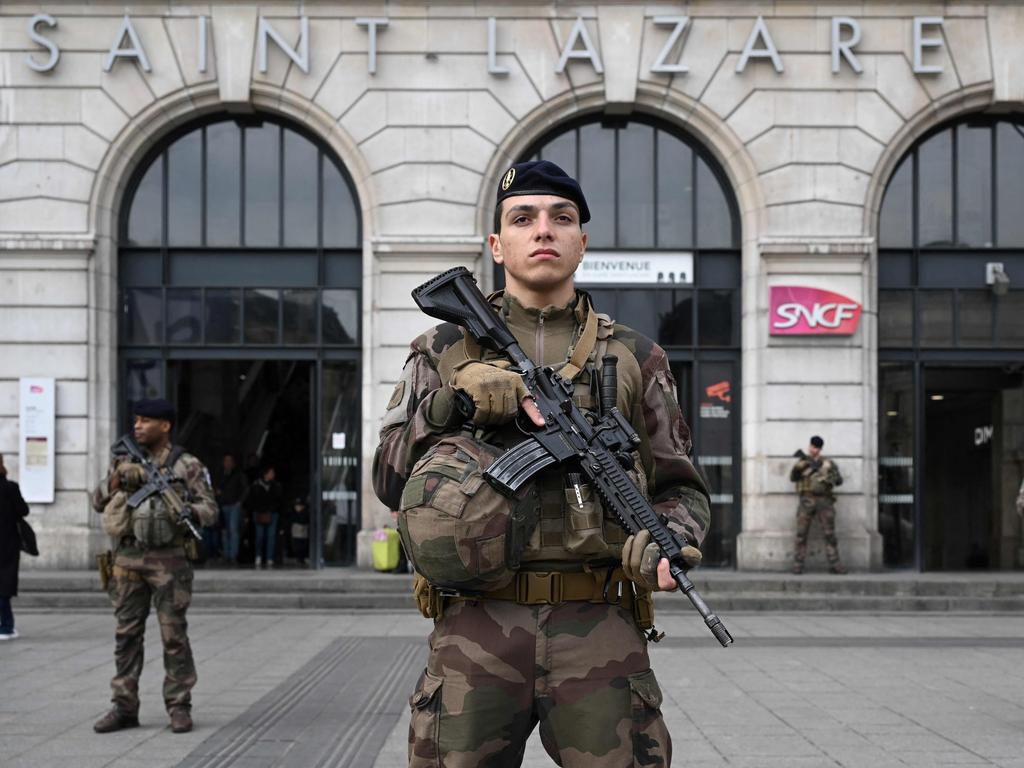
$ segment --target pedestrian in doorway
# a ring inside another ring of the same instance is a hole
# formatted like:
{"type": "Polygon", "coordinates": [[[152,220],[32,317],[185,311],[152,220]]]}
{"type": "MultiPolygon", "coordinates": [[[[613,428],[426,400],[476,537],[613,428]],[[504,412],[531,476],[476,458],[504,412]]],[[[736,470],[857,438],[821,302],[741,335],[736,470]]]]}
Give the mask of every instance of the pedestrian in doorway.
{"type": "Polygon", "coordinates": [[[247,479],[237,464],[234,454],[227,452],[222,458],[222,471],[216,492],[218,501],[220,505],[223,528],[223,555],[227,565],[234,566],[238,565],[240,534],[240,529],[242,518],[242,503],[248,488],[247,479]]]}
{"type": "Polygon", "coordinates": [[[18,582],[20,562],[20,543],[21,539],[17,521],[29,515],[29,509],[20,492],[18,484],[7,479],[7,473],[2,454],[0,454],[0,641],[12,640],[18,637],[11,601],[18,593],[18,582]]]}
{"type": "Polygon", "coordinates": [[[309,549],[309,527],[310,519],[307,501],[302,497],[298,497],[293,500],[291,516],[290,532],[292,556],[296,558],[299,565],[305,567],[309,549]]]}
{"type": "Polygon", "coordinates": [[[277,529],[283,504],[283,493],[281,485],[276,479],[276,471],[274,465],[266,464],[261,469],[261,476],[250,488],[244,503],[246,508],[252,516],[255,532],[255,568],[274,567],[277,529]]]}
{"type": "Polygon", "coordinates": [[[812,519],[817,518],[823,531],[830,572],[834,574],[848,573],[840,559],[835,531],[835,497],[832,490],[844,482],[835,462],[822,455],[823,439],[819,436],[812,436],[806,455],[801,449],[794,453],[798,460],[791,470],[790,480],[795,483],[799,497],[793,569],[793,574],[803,574],[808,534],[812,519]]]}
{"type": "Polygon", "coordinates": [[[1015,504],[1016,508],[1017,514],[1024,517],[1024,478],[1022,481],[1015,504]]]}
{"type": "Polygon", "coordinates": [[[162,694],[174,734],[192,730],[191,691],[198,678],[187,631],[186,613],[192,597],[193,569],[186,551],[186,537],[191,535],[181,521],[184,516],[199,526],[212,524],[218,513],[206,467],[196,458],[171,442],[171,431],[176,418],[174,408],[166,399],[142,400],[135,404],[133,437],[149,463],[172,475],[172,489],[185,504],[180,513],[156,493],[133,509],[128,506],[128,499],[148,481],[143,464],[123,455],[115,455],[104,478],[92,494],[92,507],[103,515],[104,530],[114,539],[114,558],[108,588],[117,619],[115,654],[116,673],[111,682],[113,707],[92,726],[98,734],[139,726],[139,680],[143,669],[145,625],[152,605],[157,613],[162,643],[165,674],[162,694]]]}

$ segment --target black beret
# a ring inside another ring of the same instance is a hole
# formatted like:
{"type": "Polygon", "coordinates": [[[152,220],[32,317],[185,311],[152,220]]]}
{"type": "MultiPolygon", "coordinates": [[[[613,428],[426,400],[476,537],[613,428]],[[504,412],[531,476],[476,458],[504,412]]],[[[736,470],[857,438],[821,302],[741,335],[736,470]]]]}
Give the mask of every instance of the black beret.
{"type": "Polygon", "coordinates": [[[819,436],[812,436],[810,439],[810,444],[815,447],[820,449],[823,447],[824,443],[823,439],[819,436]]]}
{"type": "Polygon", "coordinates": [[[137,402],[134,407],[133,412],[134,415],[148,418],[166,420],[174,424],[176,415],[173,405],[165,399],[161,398],[155,399],[144,399],[137,402]]]}
{"type": "Polygon", "coordinates": [[[507,170],[499,183],[496,198],[496,207],[505,199],[513,196],[534,195],[553,195],[565,198],[571,201],[578,207],[582,223],[587,223],[591,218],[589,209],[579,183],[558,166],[550,161],[541,160],[518,163],[507,170]]]}

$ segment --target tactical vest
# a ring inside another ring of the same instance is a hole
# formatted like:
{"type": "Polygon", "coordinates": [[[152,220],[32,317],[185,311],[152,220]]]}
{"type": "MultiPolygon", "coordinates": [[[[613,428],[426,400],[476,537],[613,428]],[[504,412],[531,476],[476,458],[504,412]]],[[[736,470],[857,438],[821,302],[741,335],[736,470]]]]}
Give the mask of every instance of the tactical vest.
{"type": "MultiPolygon", "coordinates": [[[[172,512],[159,494],[154,493],[131,512],[131,524],[132,534],[141,546],[148,549],[163,548],[182,544],[183,537],[172,512]]],[[[173,445],[161,468],[172,468],[184,452],[184,447],[173,445]]]]}
{"type": "MultiPolygon", "coordinates": [[[[606,514],[591,487],[581,480],[576,488],[568,479],[565,471],[558,467],[540,472],[529,489],[538,508],[537,522],[517,559],[523,569],[577,570],[584,564],[611,564],[620,561],[622,547],[627,535],[615,519],[606,514]]],[[[631,351],[613,338],[614,323],[608,315],[595,313],[588,294],[580,292],[580,301],[586,301],[585,320],[577,325],[576,334],[563,362],[551,368],[574,383],[573,402],[584,411],[597,411],[599,407],[597,368],[606,353],[618,356],[618,409],[630,419],[629,403],[639,401],[637,396],[629,398],[630,390],[640,388],[640,366],[631,351]]],[[[462,338],[442,352],[437,368],[442,382],[450,381],[454,367],[465,361],[502,359],[501,355],[483,348],[465,332],[462,338]]],[[[474,438],[506,450],[526,438],[513,422],[497,429],[475,431],[474,438]]],[[[632,479],[647,497],[647,480],[638,455],[634,455],[636,469],[629,472],[632,479]]],[[[501,296],[499,292],[489,297],[492,304],[501,296]]]]}

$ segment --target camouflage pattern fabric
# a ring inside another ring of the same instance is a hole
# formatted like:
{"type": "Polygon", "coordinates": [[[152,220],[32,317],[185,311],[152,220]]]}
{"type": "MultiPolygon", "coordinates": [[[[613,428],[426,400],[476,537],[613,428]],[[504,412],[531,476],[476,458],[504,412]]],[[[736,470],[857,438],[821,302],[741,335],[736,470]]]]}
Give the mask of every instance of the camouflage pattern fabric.
{"type": "MultiPolygon", "coordinates": [[[[639,459],[646,475],[648,493],[653,505],[670,527],[699,548],[710,524],[709,495],[703,481],[688,457],[692,448],[689,431],[676,399],[676,388],[664,350],[648,338],[621,324],[615,324],[613,337],[607,341],[607,353],[618,356],[619,408],[640,435],[639,459]]],[[[459,327],[447,323],[435,327],[412,342],[411,351],[382,422],[380,442],[374,457],[372,477],[376,494],[389,509],[399,509],[403,490],[415,463],[443,436],[459,430],[440,370],[453,357],[458,358],[464,335],[459,327]]],[[[571,308],[524,309],[514,299],[499,292],[491,299],[524,349],[533,361],[558,368],[568,357],[564,341],[573,337],[565,328],[576,329],[582,324],[581,309],[590,303],[580,290],[571,308]]],[[[525,438],[515,424],[488,432],[486,441],[507,449],[525,438]]],[[[577,391],[591,389],[587,371],[577,381],[577,391]]],[[[557,496],[562,497],[563,480],[558,479],[557,496]]],[[[546,485],[540,472],[538,485],[546,485]]]]}
{"type": "Polygon", "coordinates": [[[108,589],[117,620],[115,655],[116,673],[111,682],[113,704],[121,711],[130,714],[137,714],[139,706],[138,685],[143,666],[145,626],[152,604],[156,612],[163,644],[165,676],[163,687],[164,702],[168,710],[176,706],[190,707],[191,691],[198,679],[187,632],[186,611],[191,601],[193,574],[191,566],[183,555],[173,556],[148,554],[134,557],[118,555],[113,576],[108,589]]]}
{"type": "Polygon", "coordinates": [[[796,564],[801,564],[805,561],[807,546],[807,539],[812,519],[817,518],[823,530],[827,557],[829,564],[835,566],[840,562],[837,539],[835,533],[835,510],[833,500],[829,497],[805,494],[800,497],[797,514],[796,538],[794,560],[796,564]]]}
{"type": "Polygon", "coordinates": [[[409,746],[409,768],[444,766],[448,768],[503,768],[521,764],[528,736],[539,722],[542,744],[556,764],[568,768],[590,768],[671,765],[671,741],[660,711],[662,694],[649,663],[645,641],[635,627],[630,613],[614,606],[578,602],[529,607],[506,601],[468,601],[450,605],[431,634],[429,662],[409,702],[412,709],[409,746]]]}
{"type": "MultiPolygon", "coordinates": [[[[542,741],[556,763],[563,766],[669,766],[672,745],[660,713],[661,693],[650,667],[644,639],[631,612],[610,604],[578,602],[531,606],[493,599],[450,602],[435,625],[427,667],[411,699],[410,766],[519,766],[528,735],[539,722],[542,741]]],[[[701,544],[710,522],[708,490],[690,460],[690,434],[679,407],[665,352],[649,339],[618,323],[601,343],[602,352],[618,356],[618,407],[640,435],[636,480],[668,525],[693,545],[701,544]]],[[[442,323],[416,339],[384,417],[372,473],[376,494],[390,509],[397,509],[414,466],[432,446],[461,429],[447,384],[452,368],[470,356],[460,327],[442,323]]],[[[618,565],[625,534],[613,523],[592,514],[589,488],[580,488],[584,505],[574,512],[563,474],[556,468],[539,473],[534,484],[542,515],[523,553],[521,570],[582,570],[585,565],[618,565]]],[[[581,291],[567,308],[524,309],[511,295],[495,294],[491,300],[527,354],[536,362],[558,370],[566,364],[585,320],[590,298],[581,291]]],[[[593,362],[575,378],[574,399],[581,408],[595,408],[593,362]]],[[[525,438],[514,424],[489,429],[477,437],[505,450],[525,438]]],[[[494,359],[494,353],[482,351],[480,360],[494,359]]]]}
{"type": "MultiPolygon", "coordinates": [[[[144,548],[129,535],[115,542],[114,575],[107,587],[117,621],[115,653],[116,672],[111,684],[114,705],[131,715],[138,711],[138,682],[142,669],[145,624],[151,605],[156,609],[164,650],[165,679],[163,693],[167,708],[190,705],[190,692],[196,681],[196,671],[187,633],[186,611],[191,601],[193,570],[185,555],[182,539],[163,548],[144,548]]],[[[192,454],[182,453],[172,467],[173,474],[182,480],[182,489],[191,499],[190,505],[200,525],[210,525],[217,519],[218,511],[205,466],[192,454]]],[[[114,459],[104,478],[92,494],[93,509],[101,513],[114,497],[110,490],[111,477],[122,459],[114,459]]],[[[170,450],[168,446],[150,457],[160,467],[168,458],[170,450]]],[[[131,493],[135,488],[123,488],[122,492],[131,493]]]]}
{"type": "Polygon", "coordinates": [[[796,493],[831,496],[833,489],[841,485],[843,480],[836,463],[832,460],[819,455],[817,469],[806,459],[802,459],[795,464],[790,473],[790,478],[796,485],[796,493]]]}

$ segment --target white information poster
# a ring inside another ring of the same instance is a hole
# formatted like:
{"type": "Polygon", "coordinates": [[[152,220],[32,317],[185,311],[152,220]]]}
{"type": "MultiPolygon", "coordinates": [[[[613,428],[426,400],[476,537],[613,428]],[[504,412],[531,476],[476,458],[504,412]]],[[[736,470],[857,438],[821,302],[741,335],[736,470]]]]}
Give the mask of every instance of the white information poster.
{"type": "Polygon", "coordinates": [[[20,406],[19,467],[18,480],[23,498],[30,503],[53,503],[55,497],[55,380],[51,378],[21,378],[20,383],[20,406]]]}
{"type": "Polygon", "coordinates": [[[689,252],[627,252],[593,251],[585,255],[575,276],[575,282],[582,285],[619,284],[693,284],[693,254],[689,252]]]}

